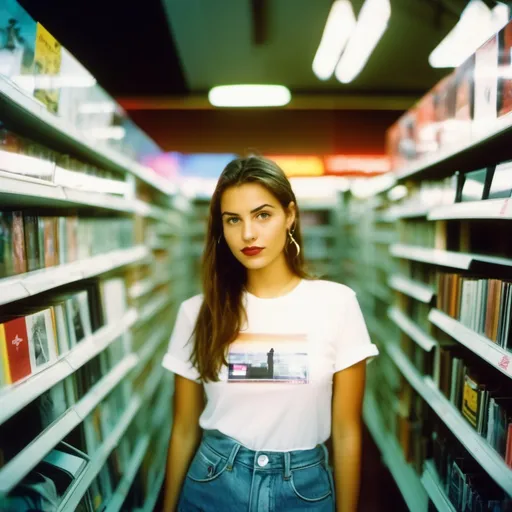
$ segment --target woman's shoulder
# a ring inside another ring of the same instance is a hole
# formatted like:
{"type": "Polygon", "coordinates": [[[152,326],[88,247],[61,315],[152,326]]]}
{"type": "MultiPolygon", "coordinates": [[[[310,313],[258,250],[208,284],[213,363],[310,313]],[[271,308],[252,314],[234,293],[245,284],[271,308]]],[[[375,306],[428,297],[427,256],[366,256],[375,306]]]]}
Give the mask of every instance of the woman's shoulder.
{"type": "Polygon", "coordinates": [[[321,295],[323,301],[331,299],[337,302],[340,300],[351,298],[355,296],[355,291],[348,286],[338,282],[320,279],[309,280],[309,293],[312,293],[314,296],[321,295]]]}
{"type": "Polygon", "coordinates": [[[184,313],[191,321],[195,321],[199,313],[203,300],[203,294],[198,294],[187,299],[181,302],[180,311],[184,313]]]}

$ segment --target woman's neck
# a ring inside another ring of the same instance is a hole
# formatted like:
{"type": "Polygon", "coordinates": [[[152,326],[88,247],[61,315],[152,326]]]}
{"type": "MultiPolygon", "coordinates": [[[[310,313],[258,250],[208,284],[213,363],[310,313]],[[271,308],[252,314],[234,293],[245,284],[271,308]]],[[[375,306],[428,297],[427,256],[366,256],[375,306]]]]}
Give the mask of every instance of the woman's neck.
{"type": "Polygon", "coordinates": [[[294,288],[300,282],[301,278],[294,274],[288,265],[283,254],[283,256],[262,269],[252,270],[247,270],[247,278],[246,289],[252,294],[261,298],[275,298],[286,294],[294,288]]]}

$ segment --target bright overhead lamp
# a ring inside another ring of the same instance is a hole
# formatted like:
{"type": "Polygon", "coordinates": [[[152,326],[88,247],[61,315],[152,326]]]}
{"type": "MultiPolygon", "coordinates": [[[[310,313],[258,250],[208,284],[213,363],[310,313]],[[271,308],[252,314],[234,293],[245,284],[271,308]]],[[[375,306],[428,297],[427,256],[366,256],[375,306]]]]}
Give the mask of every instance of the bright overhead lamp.
{"type": "Polygon", "coordinates": [[[387,28],[391,13],[391,8],[389,0],[366,0],[361,9],[358,17],[356,25],[338,64],[336,68],[335,75],[338,80],[343,83],[348,83],[354,80],[364,67],[373,51],[387,28]]]}
{"type": "Polygon", "coordinates": [[[313,71],[318,78],[322,80],[327,80],[332,76],[342,52],[346,45],[356,25],[356,20],[350,0],[335,0],[330,10],[320,43],[314,58],[312,66],[313,71]]]}
{"type": "Polygon", "coordinates": [[[471,0],[462,13],[458,22],[453,28],[432,52],[429,57],[429,64],[435,68],[454,68],[459,66],[468,58],[485,42],[504,27],[509,22],[509,9],[507,5],[499,2],[491,11],[482,0],[471,0]]]}
{"type": "Polygon", "coordinates": [[[208,94],[208,98],[211,104],[217,107],[274,107],[286,105],[291,99],[291,93],[286,87],[279,85],[254,85],[245,84],[239,85],[220,86],[212,88],[208,94]]]}

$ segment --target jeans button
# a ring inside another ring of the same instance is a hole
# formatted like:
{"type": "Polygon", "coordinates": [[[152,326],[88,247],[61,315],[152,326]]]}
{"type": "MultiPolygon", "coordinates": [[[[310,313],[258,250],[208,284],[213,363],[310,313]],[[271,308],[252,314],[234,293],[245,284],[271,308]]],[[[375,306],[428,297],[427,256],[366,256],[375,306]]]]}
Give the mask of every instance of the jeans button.
{"type": "Polygon", "coordinates": [[[269,460],[268,456],[262,454],[258,457],[257,462],[260,467],[264,467],[268,464],[269,460]]]}

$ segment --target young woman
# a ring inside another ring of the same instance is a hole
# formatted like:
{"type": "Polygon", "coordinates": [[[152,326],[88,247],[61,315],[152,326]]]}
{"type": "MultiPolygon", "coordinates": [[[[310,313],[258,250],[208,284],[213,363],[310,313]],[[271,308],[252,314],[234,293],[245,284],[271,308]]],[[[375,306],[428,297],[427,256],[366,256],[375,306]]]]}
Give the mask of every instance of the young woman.
{"type": "Polygon", "coordinates": [[[377,347],[371,343],[354,291],[342,284],[307,278],[301,246],[300,219],[295,196],[283,171],[272,161],[257,157],[233,160],[223,171],[211,201],[204,257],[203,294],[185,301],[181,306],[163,365],[175,374],[174,417],[168,459],[164,506],[167,512],[272,512],[277,511],[356,512],[359,492],[361,451],[361,413],[365,379],[365,360],[378,354],[377,347]],[[334,476],[329,465],[325,440],[332,437],[334,476]]]}

